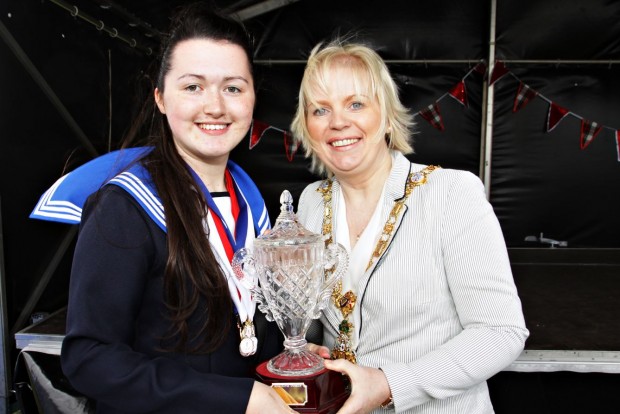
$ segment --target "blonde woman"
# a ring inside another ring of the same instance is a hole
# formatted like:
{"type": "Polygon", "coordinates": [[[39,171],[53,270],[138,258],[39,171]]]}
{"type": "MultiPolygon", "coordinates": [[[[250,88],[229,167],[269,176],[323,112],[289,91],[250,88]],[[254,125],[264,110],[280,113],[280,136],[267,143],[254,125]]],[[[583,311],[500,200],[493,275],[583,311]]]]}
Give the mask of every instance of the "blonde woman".
{"type": "Polygon", "coordinates": [[[315,172],[324,174],[326,179],[309,185],[300,196],[298,212],[301,222],[309,229],[345,246],[350,253],[350,269],[332,295],[332,302],[321,316],[324,347],[312,346],[315,351],[334,360],[326,360],[326,367],[350,376],[353,391],[339,414],[383,412],[380,407],[400,413],[473,414],[494,413],[485,380],[511,363],[521,352],[528,335],[513,278],[501,229],[479,179],[471,173],[411,163],[404,155],[412,152],[411,139],[412,118],[399,100],[397,88],[383,60],[370,48],[361,44],[334,41],[314,48],[308,60],[301,86],[297,111],[292,124],[293,133],[303,146],[315,172]]]}

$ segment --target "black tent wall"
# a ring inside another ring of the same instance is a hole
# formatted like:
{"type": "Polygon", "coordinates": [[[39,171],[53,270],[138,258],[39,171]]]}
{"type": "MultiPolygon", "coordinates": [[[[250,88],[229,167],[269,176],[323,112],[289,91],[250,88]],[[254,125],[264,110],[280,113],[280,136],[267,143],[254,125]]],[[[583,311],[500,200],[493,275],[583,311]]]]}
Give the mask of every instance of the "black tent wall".
{"type": "MultiPolygon", "coordinates": [[[[437,102],[446,128],[441,132],[418,115],[412,160],[475,172],[490,168],[489,197],[500,220],[509,247],[531,246],[524,237],[541,233],[580,249],[619,248],[620,214],[620,161],[615,134],[620,125],[620,2],[600,0],[497,0],[495,59],[503,62],[509,72],[494,83],[491,157],[485,161],[483,144],[486,84],[490,77],[471,70],[483,60],[488,64],[492,23],[491,2],[447,0],[420,2],[401,0],[385,2],[302,0],[245,21],[258,40],[256,76],[259,89],[255,118],[284,131],[289,127],[305,57],[313,45],[336,34],[354,34],[372,44],[388,62],[401,90],[402,99],[414,113],[437,102]],[[513,104],[520,81],[540,93],[525,108],[513,113],[513,104]],[[579,146],[582,120],[604,126],[594,140],[583,149],[579,146]],[[571,112],[550,132],[545,131],[550,104],[566,108],[571,112]],[[447,93],[462,80],[468,93],[466,107],[447,93]]],[[[14,357],[12,334],[25,326],[32,311],[52,312],[65,304],[72,250],[68,225],[29,220],[28,215],[41,195],[59,176],[93,157],[118,146],[141,94],[150,92],[142,76],[153,56],[144,52],[158,40],[125,23],[95,0],[64,2],[77,8],[67,11],[51,0],[6,0],[0,4],[0,22],[7,31],[0,42],[0,203],[8,334],[4,344],[14,357]],[[77,17],[77,12],[90,15],[138,41],[136,48],[77,17]],[[50,99],[50,90],[66,110],[65,114],[50,99]],[[16,50],[22,50],[32,67],[18,58],[16,50]],[[81,141],[80,132],[89,139],[90,146],[81,141]],[[58,247],[67,242],[66,253],[58,247]],[[40,80],[50,88],[46,94],[40,80]],[[46,274],[50,283],[40,283],[46,274]],[[41,75],[38,83],[33,71],[41,75]]],[[[296,198],[307,183],[317,178],[310,174],[301,150],[287,160],[283,133],[272,128],[252,150],[246,140],[232,154],[257,181],[275,218],[280,191],[287,187],[296,198]]],[[[170,9],[184,1],[139,0],[122,6],[157,29],[164,29],[170,9]]],[[[591,383],[615,384],[616,377],[595,378],[591,383]]],[[[558,381],[571,384],[585,379],[568,376],[558,381]]],[[[236,2],[216,1],[225,8],[236,2]]],[[[520,376],[512,385],[524,383],[520,376]]]]}

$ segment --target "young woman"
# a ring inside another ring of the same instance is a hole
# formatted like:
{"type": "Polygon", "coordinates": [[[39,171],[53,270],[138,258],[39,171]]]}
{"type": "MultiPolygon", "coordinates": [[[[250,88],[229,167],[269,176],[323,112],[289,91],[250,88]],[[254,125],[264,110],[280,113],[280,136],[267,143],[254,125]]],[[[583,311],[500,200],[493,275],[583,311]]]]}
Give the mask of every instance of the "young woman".
{"type": "Polygon", "coordinates": [[[175,17],[163,48],[151,112],[138,122],[153,122],[147,147],[124,149],[106,162],[122,171],[89,198],[83,210],[72,270],[66,335],[62,349],[62,368],[72,386],[95,401],[97,413],[292,413],[274,390],[252,379],[254,366],[280,352],[281,340],[275,324],[267,323],[248,291],[236,282],[229,263],[233,253],[269,227],[264,203],[255,185],[237,165],[228,160],[230,151],[240,142],[250,128],[255,99],[250,38],[239,23],[213,12],[209,7],[198,4],[185,7],[175,17]]]}

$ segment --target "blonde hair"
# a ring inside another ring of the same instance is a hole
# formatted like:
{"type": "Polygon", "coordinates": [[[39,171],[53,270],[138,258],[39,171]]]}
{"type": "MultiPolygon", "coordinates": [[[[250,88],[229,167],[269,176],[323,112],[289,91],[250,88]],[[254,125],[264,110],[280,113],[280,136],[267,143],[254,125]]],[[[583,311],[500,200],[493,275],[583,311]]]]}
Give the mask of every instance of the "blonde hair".
{"type": "Polygon", "coordinates": [[[377,99],[383,117],[379,130],[385,137],[389,148],[407,154],[414,152],[411,142],[413,122],[413,117],[400,101],[398,94],[398,89],[383,59],[372,49],[364,44],[356,43],[348,43],[337,39],[325,44],[321,43],[314,47],[308,59],[300,87],[296,113],[291,124],[291,130],[295,140],[304,147],[306,157],[311,159],[311,168],[314,173],[331,175],[324,164],[318,157],[312,147],[307,124],[308,106],[315,103],[315,94],[317,90],[326,91],[331,69],[336,66],[345,66],[351,70],[357,92],[361,90],[362,80],[367,80],[368,96],[377,99]]]}

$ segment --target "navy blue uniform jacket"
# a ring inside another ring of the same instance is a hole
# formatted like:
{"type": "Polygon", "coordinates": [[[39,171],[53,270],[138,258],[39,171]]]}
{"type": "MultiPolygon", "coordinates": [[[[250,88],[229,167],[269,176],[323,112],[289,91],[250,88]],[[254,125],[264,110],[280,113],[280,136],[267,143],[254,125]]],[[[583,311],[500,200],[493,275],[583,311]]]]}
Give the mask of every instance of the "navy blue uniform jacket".
{"type": "MultiPolygon", "coordinates": [[[[125,190],[113,185],[107,185],[89,199],[84,209],[71,275],[66,337],[63,343],[61,358],[63,371],[74,388],[96,401],[97,413],[245,413],[253,382],[252,376],[255,365],[279,353],[283,341],[275,324],[267,322],[258,309],[255,316],[259,346],[256,356],[245,358],[238,353],[239,333],[234,322],[224,344],[211,353],[195,355],[162,351],[162,340],[169,328],[163,297],[163,276],[167,256],[166,235],[125,190]]],[[[216,316],[234,320],[234,314],[216,316]]]]}

